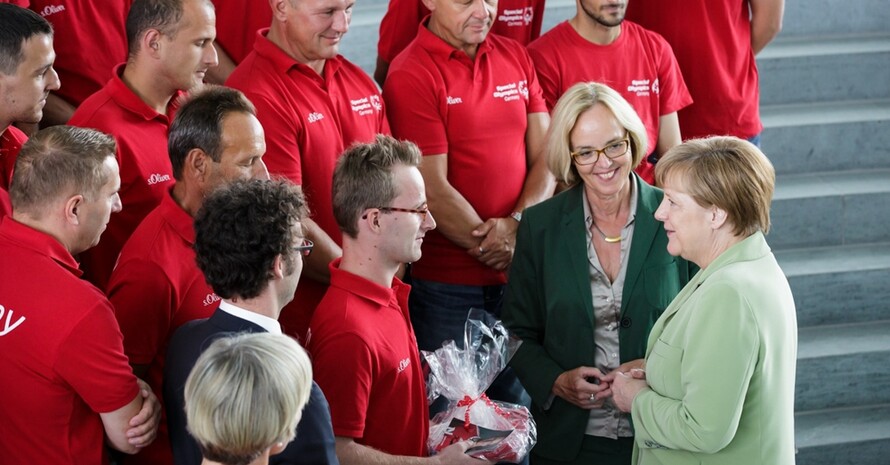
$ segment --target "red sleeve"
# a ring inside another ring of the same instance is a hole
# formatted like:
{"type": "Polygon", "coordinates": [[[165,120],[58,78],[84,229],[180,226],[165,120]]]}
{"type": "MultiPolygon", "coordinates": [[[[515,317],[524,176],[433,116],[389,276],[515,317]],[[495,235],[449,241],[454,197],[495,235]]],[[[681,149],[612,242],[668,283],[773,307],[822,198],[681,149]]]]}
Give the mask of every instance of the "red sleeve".
{"type": "Polygon", "coordinates": [[[95,412],[102,413],[112,412],[128,404],[139,394],[139,388],[123,351],[121,334],[114,319],[113,311],[107,302],[102,302],[84,316],[60,346],[59,356],[55,363],[54,369],[95,412]]]}
{"type": "Polygon", "coordinates": [[[545,11],[545,0],[533,0],[533,14],[529,42],[536,40],[541,34],[543,19],[545,11]]]}
{"type": "Polygon", "coordinates": [[[529,95],[528,108],[527,114],[543,112],[548,112],[548,107],[544,96],[543,89],[536,72],[534,64],[527,50],[524,47],[520,49],[522,57],[522,61],[523,65],[527,71],[529,81],[528,84],[529,95]]]}
{"type": "Polygon", "coordinates": [[[428,71],[422,70],[420,66],[415,66],[410,69],[402,69],[391,71],[384,85],[384,101],[386,102],[387,114],[394,136],[399,139],[409,140],[417,144],[423,155],[448,153],[449,148],[445,124],[440,108],[442,105],[439,86],[428,71]]]}
{"type": "Polygon", "coordinates": [[[10,125],[4,131],[0,132],[0,188],[8,190],[11,183],[15,162],[22,147],[28,138],[26,134],[14,126],[10,125]]]}
{"type": "Polygon", "coordinates": [[[373,380],[373,357],[367,344],[359,337],[352,333],[341,332],[332,335],[312,349],[313,375],[314,379],[324,393],[330,406],[334,435],[359,439],[363,437],[373,380]]]}
{"type": "Polygon", "coordinates": [[[413,40],[416,35],[419,23],[429,12],[422,4],[421,0],[390,0],[387,11],[381,21],[379,32],[378,51],[378,56],[389,63],[413,40]]]}
{"type": "Polygon", "coordinates": [[[301,152],[298,138],[304,133],[299,119],[286,112],[283,107],[269,100],[266,96],[249,92],[244,93],[256,107],[257,117],[265,130],[266,152],[263,160],[267,167],[270,174],[283,176],[298,185],[302,185],[301,152]]]}
{"type": "Polygon", "coordinates": [[[535,72],[542,90],[542,94],[548,110],[552,111],[561,94],[559,74],[552,61],[548,59],[546,51],[542,49],[542,42],[539,41],[528,48],[528,52],[534,64],[535,72]]]}
{"type": "Polygon", "coordinates": [[[660,91],[659,96],[659,101],[661,116],[675,112],[691,104],[692,98],[686,85],[677,61],[670,45],[659,35],[652,33],[655,39],[659,57],[658,71],[660,91]]]}
{"type": "Polygon", "coordinates": [[[173,287],[165,274],[156,263],[141,259],[131,259],[121,263],[113,272],[108,288],[108,296],[114,308],[115,315],[124,338],[124,351],[132,364],[149,364],[153,362],[160,348],[165,341],[170,330],[173,305],[173,287]]]}

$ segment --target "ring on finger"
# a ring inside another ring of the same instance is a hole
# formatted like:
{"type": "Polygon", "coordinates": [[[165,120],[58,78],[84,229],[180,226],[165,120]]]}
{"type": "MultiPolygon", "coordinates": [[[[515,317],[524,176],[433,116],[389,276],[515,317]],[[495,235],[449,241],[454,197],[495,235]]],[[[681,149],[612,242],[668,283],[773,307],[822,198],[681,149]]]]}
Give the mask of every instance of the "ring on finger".
{"type": "Polygon", "coordinates": [[[595,402],[596,400],[596,395],[595,393],[590,395],[589,399],[591,402],[595,402]]]}

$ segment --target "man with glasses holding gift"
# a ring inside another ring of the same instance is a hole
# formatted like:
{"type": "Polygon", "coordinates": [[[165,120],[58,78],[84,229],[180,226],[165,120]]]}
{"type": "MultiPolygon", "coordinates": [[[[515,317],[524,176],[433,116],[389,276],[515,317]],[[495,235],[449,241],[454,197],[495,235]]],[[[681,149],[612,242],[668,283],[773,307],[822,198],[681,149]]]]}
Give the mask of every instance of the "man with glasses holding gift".
{"type": "MultiPolygon", "coordinates": [[[[551,196],[556,185],[545,164],[543,141],[550,119],[529,54],[520,43],[488,33],[495,18],[496,4],[481,0],[457,4],[449,0],[424,0],[431,14],[426,22],[422,24],[414,41],[393,61],[384,87],[387,115],[396,137],[416,142],[423,155],[422,172],[431,209],[440,227],[428,235],[421,260],[412,265],[411,317],[421,350],[435,350],[446,340],[462,341],[464,325],[470,308],[484,309],[498,317],[522,210],[551,196]]],[[[492,399],[527,405],[529,399],[513,375],[506,373],[487,392],[492,399]]]]}
{"type": "MultiPolygon", "coordinates": [[[[189,322],[176,331],[170,343],[165,370],[164,395],[175,465],[199,465],[202,461],[202,452],[186,427],[184,387],[189,374],[199,357],[214,340],[228,335],[265,332],[281,334],[278,317],[283,307],[292,300],[306,257],[310,255],[314,244],[305,237],[302,221],[307,217],[306,201],[299,189],[287,181],[250,180],[234,182],[209,194],[195,220],[195,251],[197,267],[221,299],[219,306],[208,319],[189,322]]],[[[313,383],[309,402],[303,411],[295,439],[270,460],[272,464],[337,465],[328,404],[319,387],[313,383]]]]}
{"type": "Polygon", "coordinates": [[[418,168],[421,157],[416,145],[377,135],[375,143],[354,145],[344,153],[338,162],[333,176],[333,211],[343,235],[343,257],[330,263],[331,284],[311,320],[308,348],[312,356],[314,377],[329,399],[338,458],[342,464],[419,464],[423,463],[468,464],[485,463],[464,454],[466,444],[453,445],[434,458],[426,458],[429,428],[425,383],[416,342],[408,314],[407,301],[410,287],[396,277],[401,264],[419,260],[424,236],[437,226],[427,206],[423,179],[418,168]]]}

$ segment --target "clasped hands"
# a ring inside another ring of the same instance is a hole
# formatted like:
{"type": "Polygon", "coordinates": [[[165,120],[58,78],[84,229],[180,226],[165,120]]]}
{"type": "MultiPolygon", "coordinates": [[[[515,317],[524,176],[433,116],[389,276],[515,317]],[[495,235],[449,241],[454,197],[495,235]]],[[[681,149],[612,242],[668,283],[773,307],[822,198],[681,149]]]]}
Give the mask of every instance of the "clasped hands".
{"type": "Polygon", "coordinates": [[[473,237],[480,238],[479,245],[468,249],[468,253],[487,266],[502,271],[509,267],[512,260],[518,223],[512,218],[490,218],[474,229],[471,233],[473,237]]]}
{"type": "Polygon", "coordinates": [[[565,400],[582,409],[589,410],[602,407],[606,399],[612,398],[615,405],[621,410],[626,412],[630,410],[633,398],[639,390],[646,387],[645,374],[643,369],[644,359],[639,359],[623,364],[608,374],[604,374],[597,368],[583,366],[564,372],[557,377],[552,390],[553,394],[565,400]],[[630,394],[631,386],[635,389],[632,394],[628,403],[623,396],[630,394]]]}

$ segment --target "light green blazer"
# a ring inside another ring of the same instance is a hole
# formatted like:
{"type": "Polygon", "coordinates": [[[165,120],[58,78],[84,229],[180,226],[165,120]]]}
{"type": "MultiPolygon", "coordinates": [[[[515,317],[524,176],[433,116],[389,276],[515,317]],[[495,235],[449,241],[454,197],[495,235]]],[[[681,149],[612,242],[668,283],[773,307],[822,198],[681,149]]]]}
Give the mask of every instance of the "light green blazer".
{"type": "Polygon", "coordinates": [[[649,388],[640,392],[633,402],[632,415],[635,432],[634,465],[705,465],[793,465],[795,461],[793,415],[797,341],[797,328],[795,308],[790,288],[762,234],[758,232],[727,250],[690,281],[655,324],[648,339],[646,373],[649,388]]]}

